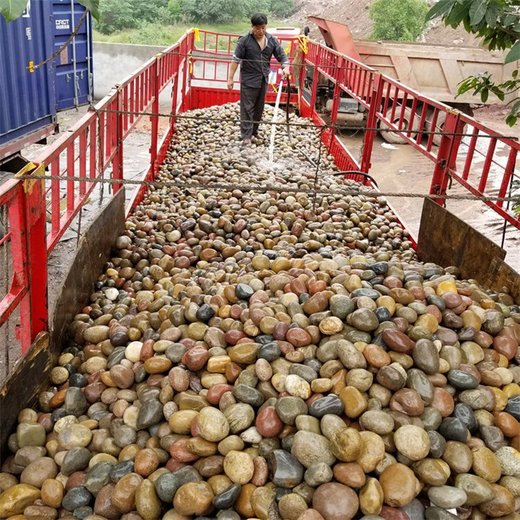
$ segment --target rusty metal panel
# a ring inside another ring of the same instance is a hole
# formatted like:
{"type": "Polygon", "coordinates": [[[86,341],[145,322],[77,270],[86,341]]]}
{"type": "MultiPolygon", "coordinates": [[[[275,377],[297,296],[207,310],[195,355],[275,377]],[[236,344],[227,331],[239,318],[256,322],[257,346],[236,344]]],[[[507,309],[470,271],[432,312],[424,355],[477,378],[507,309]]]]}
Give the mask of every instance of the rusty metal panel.
{"type": "MultiPolygon", "coordinates": [[[[507,276],[500,276],[500,280],[495,280],[489,274],[493,272],[497,273],[502,269],[504,273],[506,268],[499,268],[503,263],[506,254],[505,250],[445,209],[430,199],[425,199],[422,214],[418,240],[417,253],[421,261],[433,262],[442,266],[455,266],[459,268],[463,278],[473,278],[493,289],[498,281],[500,287],[505,284],[501,280],[508,280],[507,276]]],[[[509,267],[511,278],[517,277],[515,284],[519,284],[518,275],[509,267]]]]}

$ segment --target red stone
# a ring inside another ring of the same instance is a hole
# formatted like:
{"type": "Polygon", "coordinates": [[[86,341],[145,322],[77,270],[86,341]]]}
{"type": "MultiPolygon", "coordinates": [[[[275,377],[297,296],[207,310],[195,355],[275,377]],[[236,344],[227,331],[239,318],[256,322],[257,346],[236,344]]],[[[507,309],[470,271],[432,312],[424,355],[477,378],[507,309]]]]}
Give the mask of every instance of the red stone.
{"type": "Polygon", "coordinates": [[[214,385],[209,389],[206,397],[209,403],[217,407],[222,396],[225,392],[233,390],[233,386],[224,383],[220,383],[214,385]]]}
{"type": "Polygon", "coordinates": [[[232,346],[236,345],[239,340],[246,337],[246,335],[243,331],[237,330],[230,330],[225,333],[224,338],[227,344],[232,345],[232,346]]]}
{"type": "Polygon", "coordinates": [[[255,425],[259,433],[264,437],[268,438],[277,437],[281,432],[284,426],[284,424],[280,419],[274,407],[272,406],[267,406],[260,411],[257,416],[255,423],[255,425]]]}
{"type": "Polygon", "coordinates": [[[182,358],[182,362],[187,366],[189,370],[196,371],[200,370],[204,368],[209,358],[209,352],[202,347],[193,347],[184,354],[182,358]]]}
{"type": "Polygon", "coordinates": [[[310,345],[312,340],[310,335],[305,329],[299,328],[293,328],[288,330],[286,336],[286,340],[294,346],[297,347],[301,347],[305,346],[310,345]]]}
{"type": "Polygon", "coordinates": [[[384,505],[379,515],[386,520],[410,520],[410,517],[404,512],[398,509],[390,507],[384,505]]]}
{"type": "Polygon", "coordinates": [[[415,342],[405,334],[399,330],[393,329],[385,329],[383,332],[382,337],[386,345],[392,350],[401,353],[407,354],[411,353],[415,346],[415,342]]]}
{"type": "Polygon", "coordinates": [[[195,455],[188,450],[187,444],[190,440],[185,438],[178,440],[171,445],[169,451],[172,458],[179,462],[188,463],[196,461],[199,457],[195,455]]]}

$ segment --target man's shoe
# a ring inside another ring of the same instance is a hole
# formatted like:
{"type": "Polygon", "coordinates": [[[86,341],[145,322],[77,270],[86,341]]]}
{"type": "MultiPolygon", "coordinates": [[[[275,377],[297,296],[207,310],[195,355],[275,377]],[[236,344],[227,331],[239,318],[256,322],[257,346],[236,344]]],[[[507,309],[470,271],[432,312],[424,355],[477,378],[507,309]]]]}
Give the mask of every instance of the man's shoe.
{"type": "Polygon", "coordinates": [[[246,146],[251,145],[251,138],[244,138],[242,141],[242,146],[246,146]]]}

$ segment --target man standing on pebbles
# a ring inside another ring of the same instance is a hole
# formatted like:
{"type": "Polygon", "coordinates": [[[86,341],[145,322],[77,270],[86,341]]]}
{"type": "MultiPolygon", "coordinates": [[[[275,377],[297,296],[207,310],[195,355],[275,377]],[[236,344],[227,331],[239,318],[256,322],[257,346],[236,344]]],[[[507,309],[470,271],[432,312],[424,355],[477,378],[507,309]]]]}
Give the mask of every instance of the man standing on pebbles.
{"type": "Polygon", "coordinates": [[[241,123],[240,125],[242,144],[247,145],[251,143],[252,138],[257,137],[258,127],[263,113],[270,69],[270,62],[273,55],[280,62],[284,76],[289,76],[290,66],[287,56],[277,39],[267,32],[267,17],[263,14],[256,14],[251,17],[252,28],[250,32],[239,39],[232,60],[229,70],[227,83],[229,90],[233,89],[233,79],[239,64],[241,65],[240,114],[241,123]]]}

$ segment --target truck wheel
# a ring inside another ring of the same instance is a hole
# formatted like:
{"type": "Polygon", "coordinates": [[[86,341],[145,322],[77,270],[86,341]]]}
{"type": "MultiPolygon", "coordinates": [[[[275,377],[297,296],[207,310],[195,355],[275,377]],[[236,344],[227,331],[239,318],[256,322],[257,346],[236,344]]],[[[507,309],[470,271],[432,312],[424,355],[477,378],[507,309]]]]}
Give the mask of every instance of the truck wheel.
{"type": "MultiPolygon", "coordinates": [[[[389,126],[382,122],[380,123],[380,132],[383,139],[388,142],[394,144],[406,144],[409,142],[398,133],[393,131],[381,131],[382,130],[386,130],[389,126]]],[[[411,109],[406,107],[402,124],[403,130],[410,128],[411,113],[411,109]]],[[[418,130],[419,123],[417,113],[414,118],[414,122],[411,128],[410,137],[412,139],[416,137],[418,130]]],[[[393,124],[397,126],[400,120],[401,114],[398,110],[396,113],[392,121],[393,124]]],[[[387,111],[391,113],[391,108],[387,111]]]]}
{"type": "MultiPolygon", "coordinates": [[[[446,118],[446,114],[443,112],[439,112],[438,115],[435,127],[434,128],[432,122],[433,114],[429,114],[425,126],[426,132],[441,132],[444,130],[444,126],[446,118]]],[[[439,146],[440,144],[442,135],[439,133],[435,133],[433,136],[433,141],[432,141],[434,145],[439,146]]],[[[429,138],[429,135],[426,136],[429,138]]]]}

